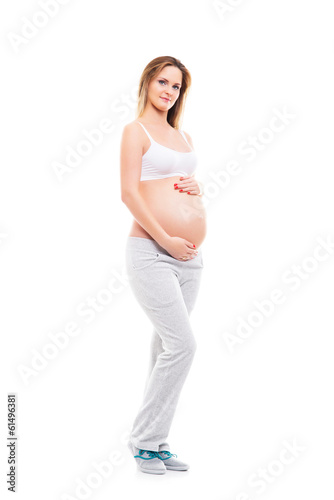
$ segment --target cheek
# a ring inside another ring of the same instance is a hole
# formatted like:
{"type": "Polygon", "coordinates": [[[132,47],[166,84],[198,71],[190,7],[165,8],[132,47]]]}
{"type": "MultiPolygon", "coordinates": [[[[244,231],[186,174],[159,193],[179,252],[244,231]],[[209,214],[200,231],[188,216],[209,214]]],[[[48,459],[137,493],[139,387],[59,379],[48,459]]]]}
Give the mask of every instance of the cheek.
{"type": "Polygon", "coordinates": [[[151,97],[155,98],[159,96],[160,95],[160,91],[159,84],[151,84],[148,90],[148,93],[151,94],[151,97]]]}
{"type": "Polygon", "coordinates": [[[155,87],[155,88],[152,95],[153,95],[154,99],[158,101],[161,100],[159,99],[162,92],[161,88],[157,87],[155,87]]]}

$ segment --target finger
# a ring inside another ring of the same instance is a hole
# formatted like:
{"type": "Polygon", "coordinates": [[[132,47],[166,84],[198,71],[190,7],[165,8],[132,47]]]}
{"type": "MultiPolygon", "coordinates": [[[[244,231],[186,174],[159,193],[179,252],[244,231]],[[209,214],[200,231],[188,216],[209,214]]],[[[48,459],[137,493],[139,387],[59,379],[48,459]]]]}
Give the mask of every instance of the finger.
{"type": "Polygon", "coordinates": [[[188,183],[184,182],[174,183],[174,188],[178,189],[182,189],[184,190],[188,188],[189,187],[191,187],[188,183]]]}
{"type": "Polygon", "coordinates": [[[198,187],[196,186],[181,186],[177,188],[179,191],[188,193],[189,191],[192,194],[198,194],[200,192],[198,187]]]}
{"type": "Polygon", "coordinates": [[[190,192],[194,193],[196,189],[196,187],[187,185],[183,185],[185,186],[178,186],[177,189],[181,192],[186,192],[190,191],[190,192]]]}
{"type": "Polygon", "coordinates": [[[193,186],[193,187],[198,184],[197,183],[196,180],[193,179],[193,177],[189,176],[186,178],[181,178],[181,180],[177,181],[174,182],[174,185],[183,186],[193,186]]]}
{"type": "Polygon", "coordinates": [[[194,244],[191,242],[187,240],[185,240],[186,244],[187,247],[192,249],[192,250],[196,248],[195,244],[194,244]]]}
{"type": "Polygon", "coordinates": [[[199,192],[197,188],[191,188],[185,187],[187,188],[178,188],[179,193],[184,194],[184,193],[189,194],[198,194],[199,192]]]}
{"type": "Polygon", "coordinates": [[[188,180],[184,180],[184,181],[177,182],[173,185],[176,185],[183,188],[188,187],[195,187],[196,185],[196,183],[192,181],[188,180]]]}

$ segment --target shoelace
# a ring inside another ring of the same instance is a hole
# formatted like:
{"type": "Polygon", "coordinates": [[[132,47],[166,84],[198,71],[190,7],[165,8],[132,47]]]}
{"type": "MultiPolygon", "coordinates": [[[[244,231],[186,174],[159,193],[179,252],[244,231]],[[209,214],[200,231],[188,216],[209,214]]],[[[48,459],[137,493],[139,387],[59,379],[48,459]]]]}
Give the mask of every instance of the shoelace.
{"type": "Polygon", "coordinates": [[[162,450],[164,451],[156,452],[158,456],[161,460],[165,460],[174,456],[177,457],[177,455],[176,454],[172,454],[168,451],[166,450],[162,450]],[[161,457],[159,453],[164,453],[168,456],[164,458],[161,457]]]}
{"type": "Polygon", "coordinates": [[[148,451],[150,450],[144,450],[140,449],[139,451],[139,455],[135,455],[134,457],[136,458],[137,457],[146,460],[155,459],[153,458],[158,458],[162,460],[165,460],[173,456],[177,457],[177,455],[173,454],[172,454],[168,451],[161,451],[160,453],[164,453],[168,455],[167,456],[166,458],[161,457],[159,453],[160,452],[148,451]],[[150,457],[145,457],[142,455],[146,452],[149,456],[150,457]]]}
{"type": "Polygon", "coordinates": [[[145,460],[149,460],[155,458],[157,458],[157,452],[146,450],[139,449],[139,455],[135,455],[134,457],[138,457],[143,459],[145,460]],[[141,456],[146,452],[149,456],[150,457],[147,457],[141,456]]]}

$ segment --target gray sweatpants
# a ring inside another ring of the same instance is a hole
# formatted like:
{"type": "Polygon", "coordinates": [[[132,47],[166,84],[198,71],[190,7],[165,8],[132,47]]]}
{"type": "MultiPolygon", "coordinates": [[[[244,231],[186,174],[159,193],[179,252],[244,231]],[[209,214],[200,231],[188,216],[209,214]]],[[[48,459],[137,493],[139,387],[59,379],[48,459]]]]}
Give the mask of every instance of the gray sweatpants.
{"type": "MultiPolygon", "coordinates": [[[[202,249],[198,248],[198,254],[192,259],[181,261],[174,258],[154,240],[145,238],[128,236],[126,244],[126,267],[130,286],[138,302],[149,318],[153,326],[153,332],[151,342],[150,363],[145,386],[143,401],[133,424],[130,439],[134,446],[140,449],[155,451],[170,450],[167,438],[180,394],[190,368],[197,346],[190,322],[189,316],[194,306],[199,289],[203,264],[202,249]]],[[[137,366],[141,367],[140,359],[137,366]]]]}

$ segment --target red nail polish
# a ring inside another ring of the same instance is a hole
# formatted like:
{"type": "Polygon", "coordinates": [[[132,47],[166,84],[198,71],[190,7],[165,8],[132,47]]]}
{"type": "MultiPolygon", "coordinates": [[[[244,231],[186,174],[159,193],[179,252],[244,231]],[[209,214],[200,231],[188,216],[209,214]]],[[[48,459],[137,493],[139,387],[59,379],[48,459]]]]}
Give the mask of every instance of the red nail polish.
{"type": "Polygon", "coordinates": [[[197,246],[193,245],[194,248],[197,246]]]}
{"type": "Polygon", "coordinates": [[[183,192],[183,189],[180,189],[180,192],[183,192]]]}
{"type": "Polygon", "coordinates": [[[187,192],[187,194],[190,194],[190,192],[187,192]]]}

